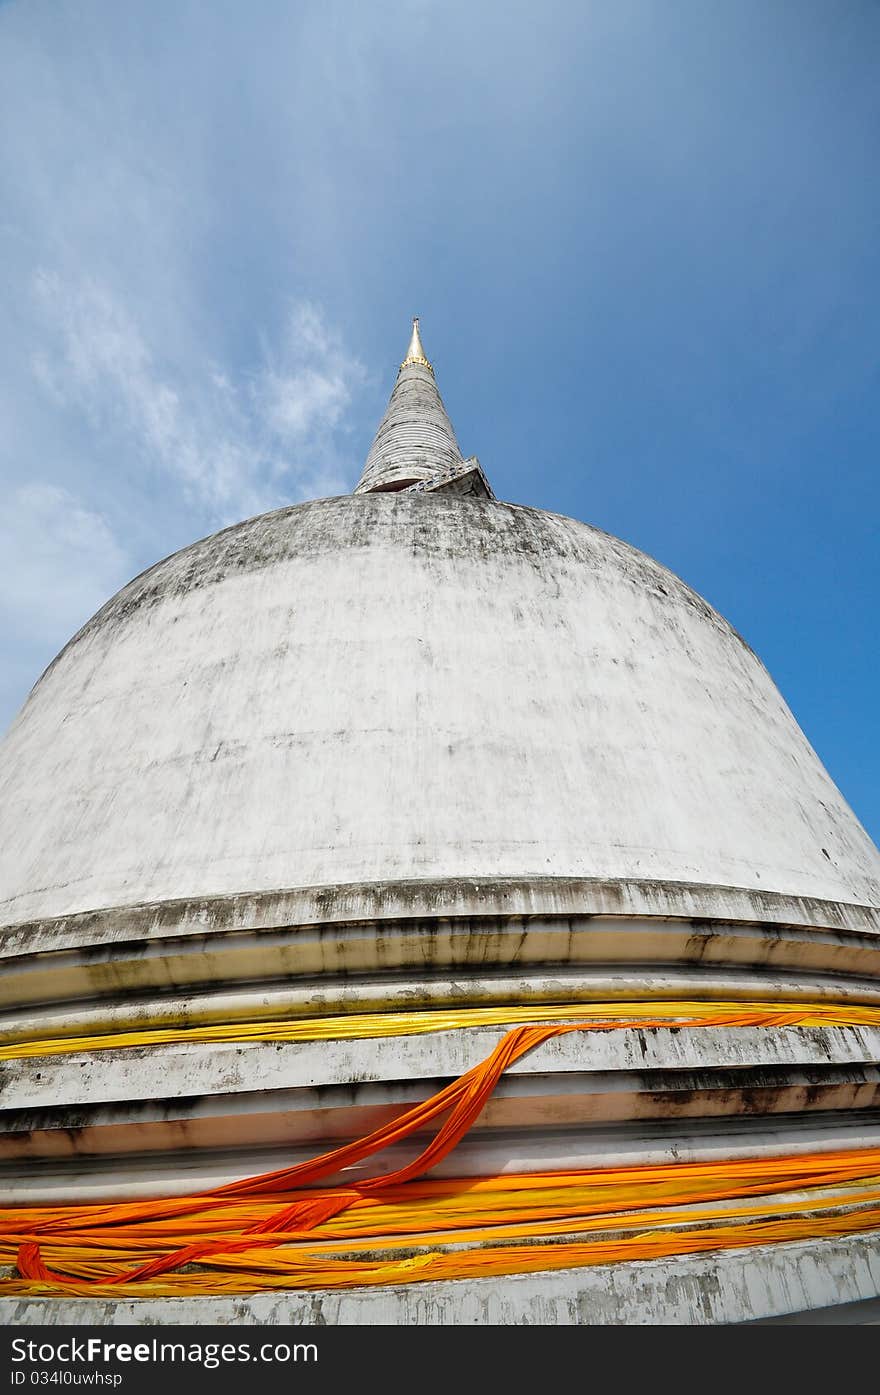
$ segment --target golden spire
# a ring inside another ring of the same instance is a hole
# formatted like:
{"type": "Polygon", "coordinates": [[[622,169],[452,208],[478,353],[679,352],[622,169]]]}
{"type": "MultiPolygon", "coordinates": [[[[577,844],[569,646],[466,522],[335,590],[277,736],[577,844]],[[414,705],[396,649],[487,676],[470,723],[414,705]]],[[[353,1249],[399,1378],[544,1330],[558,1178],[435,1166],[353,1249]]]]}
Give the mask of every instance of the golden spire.
{"type": "Polygon", "coordinates": [[[412,335],[407,354],[400,368],[415,364],[426,367],[433,373],[432,366],[426,356],[420,339],[419,328],[419,318],[414,316],[412,335]]]}

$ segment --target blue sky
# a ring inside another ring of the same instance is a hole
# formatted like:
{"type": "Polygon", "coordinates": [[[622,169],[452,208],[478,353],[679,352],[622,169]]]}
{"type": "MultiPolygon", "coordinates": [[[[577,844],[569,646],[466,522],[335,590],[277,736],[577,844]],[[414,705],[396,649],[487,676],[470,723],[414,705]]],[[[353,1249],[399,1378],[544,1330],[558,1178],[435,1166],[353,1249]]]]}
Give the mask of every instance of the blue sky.
{"type": "Polygon", "coordinates": [[[195,538],[256,511],[353,487],[417,314],[463,451],[478,454],[500,497],[573,515],[625,538],[671,567],[723,612],[764,660],[824,762],[875,840],[880,839],[880,752],[877,739],[880,446],[880,7],[868,0],[600,0],[442,0],[249,0],[8,0],[0,5],[0,723],[5,727],[58,647],[128,577],[195,538]]]}

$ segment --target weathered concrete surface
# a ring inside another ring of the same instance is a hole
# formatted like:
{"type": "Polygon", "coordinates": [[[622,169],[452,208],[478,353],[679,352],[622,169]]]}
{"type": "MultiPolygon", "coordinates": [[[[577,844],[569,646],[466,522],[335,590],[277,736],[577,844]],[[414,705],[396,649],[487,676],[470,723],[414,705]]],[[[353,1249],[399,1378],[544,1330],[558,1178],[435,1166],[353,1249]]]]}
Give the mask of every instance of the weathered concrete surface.
{"type": "MultiPolygon", "coordinates": [[[[306,1159],[334,1144],[378,1128],[487,1056],[506,1029],[484,1026],[431,1035],[304,1043],[180,1043],[7,1061],[0,1068],[0,1197],[8,1202],[127,1196],[200,1189],[306,1159]]],[[[550,1040],[511,1065],[471,1132],[441,1169],[449,1175],[486,1175],[499,1171],[563,1168],[700,1155],[725,1156],[878,1145],[880,1029],[844,1028],[621,1029],[612,1033],[572,1034],[550,1040]]],[[[367,1175],[404,1163],[412,1153],[410,1145],[367,1162],[367,1175]]]]}
{"type": "MultiPolygon", "coordinates": [[[[484,1058],[504,1032],[484,1027],[439,1035],[345,1042],[158,1045],[6,1062],[0,1069],[0,1160],[77,1158],[177,1150],[239,1148],[245,1151],[244,1171],[255,1170],[249,1155],[268,1145],[311,1145],[311,1151],[372,1132],[484,1058]]],[[[554,1039],[525,1056],[505,1074],[474,1126],[474,1139],[484,1130],[544,1130],[658,1118],[676,1122],[685,1133],[693,1120],[802,1114],[805,1130],[815,1112],[867,1110],[873,1118],[880,1104],[880,1031],[850,1029],[718,1029],[709,1035],[662,1029],[554,1039]]]]}
{"type": "MultiPolygon", "coordinates": [[[[0,958],[78,948],[103,946],[114,961],[133,942],[141,953],[169,953],[163,946],[146,951],[142,944],[187,937],[201,954],[217,936],[257,931],[265,942],[269,932],[296,937],[297,945],[316,937],[325,945],[325,959],[315,961],[320,972],[333,971],[332,947],[350,938],[376,939],[375,963],[385,969],[387,952],[406,935],[418,946],[416,962],[430,965],[473,962],[477,943],[496,963],[520,962],[521,954],[492,952],[493,942],[513,934],[531,949],[536,929],[550,938],[531,957],[543,961],[608,958],[613,938],[626,929],[629,941],[641,930],[679,941],[667,954],[657,939],[661,958],[707,959],[720,963],[792,964],[813,944],[836,949],[873,952],[863,971],[875,971],[880,940],[880,907],[732,887],[654,881],[548,877],[514,878],[481,877],[326,885],[214,897],[183,898],[0,924],[0,958]],[[569,936],[575,948],[570,954],[559,941],[569,936]],[[783,957],[792,942],[794,955],[783,957]]],[[[613,958],[637,958],[642,950],[627,955],[626,940],[613,958]]],[[[860,973],[858,966],[848,961],[840,967],[860,973]]],[[[833,970],[837,965],[831,957],[822,966],[833,970]]]]}
{"type": "Polygon", "coordinates": [[[393,880],[561,876],[729,886],[880,906],[880,856],[822,767],[763,667],[725,621],[671,573],[625,544],[572,520],[499,503],[434,495],[364,494],[297,506],[249,521],[186,549],[129,584],[78,634],[38,683],[0,750],[0,918],[4,923],[170,899],[393,880]]]}
{"type": "MultiPolygon", "coordinates": [[[[421,1081],[423,1098],[437,1081],[454,1079],[486,1058],[505,1034],[506,1028],[476,1027],[431,1034],[344,1041],[240,1043],[191,1043],[95,1051],[2,1062],[0,1101],[4,1109],[88,1105],[102,1101],[189,1097],[196,1095],[296,1088],[317,1089],[374,1082],[421,1081]]],[[[504,1077],[622,1071],[745,1069],[758,1065],[788,1068],[871,1065],[880,1061],[880,1029],[863,1027],[794,1029],[738,1027],[688,1030],[672,1028],[623,1029],[612,1032],[574,1033],[550,1039],[511,1064],[504,1077]]]]}
{"type": "Polygon", "coordinates": [[[440,490],[458,496],[467,496],[494,500],[495,495],[477,458],[471,457],[459,464],[447,465],[429,478],[408,486],[407,489],[413,492],[431,492],[440,490]]]}
{"type": "MultiPolygon", "coordinates": [[[[422,1101],[425,1091],[412,1081],[284,1090],[276,1086],[252,1092],[193,1096],[15,1110],[0,1114],[0,1162],[105,1157],[199,1149],[204,1152],[241,1147],[244,1137],[249,1152],[269,1147],[309,1147],[315,1155],[334,1143],[368,1135],[422,1101]]],[[[814,1115],[866,1109],[870,1124],[880,1118],[880,1068],[873,1066],[826,1066],[801,1069],[754,1067],[686,1072],[600,1072],[503,1079],[470,1134],[477,1144],[486,1130],[531,1131],[536,1138],[549,1129],[662,1120],[688,1131],[691,1122],[740,1114],[770,1122],[778,1115],[797,1115],[808,1132],[814,1115]]],[[[161,1059],[149,1063],[161,1068],[161,1059]]]]}
{"type": "Polygon", "coordinates": [[[880,980],[880,934],[783,925],[738,925],[728,922],[593,916],[444,918],[228,930],[185,918],[183,936],[169,933],[178,905],[145,912],[119,912],[19,927],[0,933],[0,1004],[3,1008],[91,999],[96,1007],[114,997],[173,989],[188,990],[188,1000],[210,985],[269,984],[274,980],[296,981],[326,1005],[333,992],[342,1011],[353,996],[345,981],[370,978],[377,997],[399,977],[409,978],[412,1003],[420,1003],[453,971],[460,986],[453,997],[466,1002],[479,970],[498,975],[504,968],[520,971],[523,993],[542,976],[561,985],[562,966],[571,966],[595,984],[592,996],[638,996],[640,992],[667,997],[684,989],[687,974],[691,991],[700,996],[699,980],[740,997],[779,992],[784,999],[804,992],[870,1002],[880,980]]]}
{"type": "Polygon", "coordinates": [[[820,1325],[824,1326],[853,1325],[880,1325],[880,1298],[875,1298],[844,1303],[825,1308],[799,1311],[783,1315],[752,1320],[753,1325],[820,1325]]]}
{"type": "MultiPolygon", "coordinates": [[[[359,1085],[326,1090],[280,1090],[162,1102],[102,1104],[89,1108],[19,1111],[0,1119],[0,1157],[2,1161],[151,1153],[181,1149],[220,1149],[240,1146],[244,1131],[250,1149],[307,1144],[317,1153],[331,1142],[365,1136],[422,1101],[412,1083],[382,1087],[359,1085]]],[[[689,1074],[643,1074],[629,1073],[506,1081],[487,1106],[474,1130],[474,1139],[483,1129],[539,1130],[552,1123],[563,1127],[660,1119],[679,1122],[686,1131],[691,1119],[723,1118],[738,1110],[756,1117],[867,1109],[875,1119],[880,1109],[880,1070],[876,1067],[832,1067],[820,1070],[783,1072],[754,1067],[737,1073],[708,1071],[689,1074]]]]}
{"type": "Polygon", "coordinates": [[[223,1299],[104,1300],[0,1299],[0,1320],[9,1325],[211,1324],[304,1326],[373,1324],[414,1325],[701,1325],[737,1323],[876,1298],[880,1291],[880,1234],[874,1232],[861,1236],[636,1263],[548,1273],[337,1292],[292,1292],[223,1299]]]}
{"type": "MultiPolygon", "coordinates": [[[[832,1111],[820,1115],[807,1112],[771,1117],[731,1114],[717,1118],[650,1119],[596,1126],[471,1131],[432,1172],[432,1177],[466,1177],[710,1160],[717,1163],[735,1158],[753,1158],[880,1147],[880,1122],[875,1111],[832,1111]]],[[[183,1195],[210,1190],[232,1182],[310,1160],[322,1149],[312,1144],[249,1148],[249,1114],[242,1113],[235,1147],[220,1149],[174,1147],[173,1151],[36,1159],[0,1164],[0,1205],[55,1205],[183,1195]]],[[[396,1144],[325,1180],[327,1184],[346,1184],[402,1167],[413,1159],[417,1143],[396,1144]]]]}
{"type": "MultiPolygon", "coordinates": [[[[20,966],[8,960],[0,990],[0,1003],[22,1004],[0,1012],[0,1044],[93,1035],[114,1031],[172,1028],[369,1013],[524,1005],[535,1008],[550,1004],[593,1004],[636,999],[640,1013],[649,1002],[722,1000],[729,1003],[755,1000],[795,1006],[806,1002],[880,1007],[880,979],[826,974],[739,971],[712,966],[671,968],[593,967],[575,963],[542,968],[525,964],[517,972],[460,970],[456,977],[442,973],[307,977],[260,974],[277,965],[274,956],[254,953],[245,983],[193,984],[187,992],[172,991],[174,963],[164,959],[122,961],[98,966],[75,959],[45,967],[34,957],[34,973],[15,972],[20,966]],[[46,1004],[36,994],[39,982],[54,994],[46,1004]],[[165,994],[158,991],[159,969],[164,973],[165,994]],[[106,970],[89,978],[87,968],[106,970]]],[[[211,970],[218,969],[217,955],[208,955],[211,970]]]]}

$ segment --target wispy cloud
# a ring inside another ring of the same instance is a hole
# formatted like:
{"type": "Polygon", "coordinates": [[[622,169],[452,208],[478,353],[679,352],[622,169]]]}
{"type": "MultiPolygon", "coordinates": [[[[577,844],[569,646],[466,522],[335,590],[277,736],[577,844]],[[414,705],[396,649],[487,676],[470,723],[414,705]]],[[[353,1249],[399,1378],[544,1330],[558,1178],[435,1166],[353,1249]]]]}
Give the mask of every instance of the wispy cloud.
{"type": "Polygon", "coordinates": [[[70,491],[54,485],[38,483],[18,488],[7,501],[0,522],[0,614],[6,624],[24,631],[37,627],[61,641],[82,622],[126,579],[130,560],[105,516],[86,507],[70,491]]]}
{"type": "Polygon", "coordinates": [[[258,377],[254,397],[256,409],[280,444],[287,443],[297,448],[338,428],[357,388],[364,383],[366,375],[362,364],[345,350],[339,335],[328,326],[320,308],[307,301],[292,307],[280,358],[269,353],[258,377]]]}
{"type": "Polygon", "coordinates": [[[367,372],[317,303],[293,302],[275,343],[263,340],[253,365],[231,366],[191,350],[179,356],[164,351],[160,329],[167,317],[134,312],[108,282],[93,274],[71,274],[43,266],[32,277],[29,368],[37,402],[32,445],[5,453],[6,492],[0,530],[0,730],[57,649],[130,577],[174,547],[243,518],[308,497],[336,494],[351,488],[358,461],[348,446],[367,372]],[[71,469],[79,438],[95,450],[96,464],[71,469]],[[52,421],[63,453],[52,442],[52,421]]]}
{"type": "Polygon", "coordinates": [[[90,278],[73,280],[43,269],[35,277],[35,293],[42,311],[45,337],[33,360],[34,373],[56,406],[84,414],[92,429],[112,434],[120,446],[122,459],[164,475],[209,525],[219,526],[309,494],[338,492],[349,486],[339,444],[345,433],[345,414],[367,375],[357,357],[345,350],[340,334],[328,325],[320,307],[310,303],[294,304],[278,348],[264,348],[262,362],[237,380],[214,361],[190,363],[184,373],[147,340],[145,330],[106,285],[90,278]]]}
{"type": "MultiPolygon", "coordinates": [[[[0,170],[4,191],[0,228],[0,486],[2,505],[0,580],[0,729],[61,643],[130,576],[196,537],[274,507],[352,488],[375,408],[365,407],[366,372],[343,327],[327,313],[301,260],[288,253],[304,225],[299,202],[254,221],[252,178],[267,199],[288,134],[266,87],[265,31],[221,19],[212,61],[194,68],[190,56],[204,51],[204,19],[183,6],[157,30],[149,6],[117,23],[114,7],[36,1],[35,5],[2,7],[0,170]],[[233,78],[253,97],[254,130],[241,125],[228,100],[233,78]],[[242,63],[241,45],[255,42],[254,61],[242,63]]],[[[289,71],[279,69],[287,109],[313,111],[309,91],[291,95],[289,71]]],[[[284,34],[299,34],[303,19],[282,16],[284,34]]],[[[300,194],[301,185],[292,179],[278,187],[300,194]]]]}

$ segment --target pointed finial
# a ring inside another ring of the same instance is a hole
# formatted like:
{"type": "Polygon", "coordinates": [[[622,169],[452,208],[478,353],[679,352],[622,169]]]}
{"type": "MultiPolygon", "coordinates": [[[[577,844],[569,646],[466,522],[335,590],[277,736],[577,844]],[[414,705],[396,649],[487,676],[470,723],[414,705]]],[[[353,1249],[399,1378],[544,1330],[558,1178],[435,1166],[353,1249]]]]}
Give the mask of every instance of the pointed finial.
{"type": "Polygon", "coordinates": [[[414,317],[412,335],[407,354],[401,366],[403,368],[410,364],[416,364],[426,367],[433,373],[432,366],[426,356],[421,342],[419,330],[419,317],[414,317]]]}

